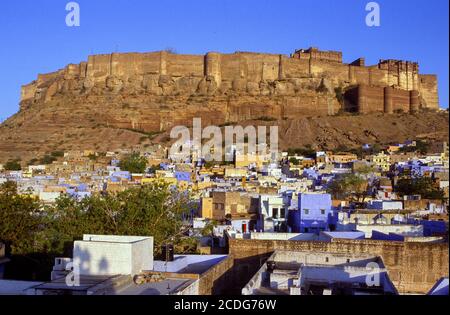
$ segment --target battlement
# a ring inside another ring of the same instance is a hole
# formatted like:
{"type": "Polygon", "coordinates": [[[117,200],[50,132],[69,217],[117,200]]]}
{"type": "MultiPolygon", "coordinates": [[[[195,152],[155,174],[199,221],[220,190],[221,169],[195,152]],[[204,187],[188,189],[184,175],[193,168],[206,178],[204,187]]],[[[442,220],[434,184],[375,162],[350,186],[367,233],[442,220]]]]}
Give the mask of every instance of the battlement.
{"type": "Polygon", "coordinates": [[[315,47],[311,47],[307,49],[300,49],[295,51],[291,56],[291,58],[307,60],[311,60],[326,61],[331,62],[342,63],[342,52],[334,51],[322,51],[315,47]]]}
{"type": "Polygon", "coordinates": [[[378,64],[378,68],[387,70],[392,71],[401,71],[414,72],[418,73],[419,71],[419,64],[416,62],[407,61],[401,60],[387,59],[389,60],[380,60],[378,64]]]}

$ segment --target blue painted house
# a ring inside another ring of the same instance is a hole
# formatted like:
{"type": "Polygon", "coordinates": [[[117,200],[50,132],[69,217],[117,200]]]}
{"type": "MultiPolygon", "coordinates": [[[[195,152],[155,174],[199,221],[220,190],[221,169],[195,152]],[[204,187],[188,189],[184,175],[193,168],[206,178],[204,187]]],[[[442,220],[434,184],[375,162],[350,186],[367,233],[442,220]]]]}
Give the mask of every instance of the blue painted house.
{"type": "Polygon", "coordinates": [[[290,227],[292,232],[297,233],[318,233],[321,231],[325,231],[329,230],[329,220],[332,215],[332,203],[330,194],[319,194],[303,193],[298,195],[298,210],[290,211],[288,219],[288,224],[290,227]]]}
{"type": "Polygon", "coordinates": [[[182,181],[191,182],[192,177],[192,173],[190,172],[186,172],[179,171],[175,172],[175,175],[174,175],[178,182],[182,181]]]}
{"type": "Polygon", "coordinates": [[[121,179],[127,180],[131,180],[131,173],[127,171],[118,171],[111,174],[111,177],[115,177],[121,179]]]}

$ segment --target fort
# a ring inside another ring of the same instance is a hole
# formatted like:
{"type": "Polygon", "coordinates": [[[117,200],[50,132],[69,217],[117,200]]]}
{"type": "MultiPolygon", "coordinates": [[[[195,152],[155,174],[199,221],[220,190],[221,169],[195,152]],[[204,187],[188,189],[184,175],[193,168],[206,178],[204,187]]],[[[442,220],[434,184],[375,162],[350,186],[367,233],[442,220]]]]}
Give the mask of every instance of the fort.
{"type": "Polygon", "coordinates": [[[381,60],[377,65],[367,66],[363,57],[348,64],[343,63],[342,52],[322,51],[316,48],[298,49],[291,55],[238,52],[230,54],[211,52],[204,55],[182,55],[166,51],[143,53],[118,53],[89,56],[88,61],[70,65],[54,73],[40,74],[35,81],[22,87],[21,98],[21,109],[26,108],[38,103],[47,103],[62,97],[74,99],[88,95],[97,97],[100,101],[102,96],[139,96],[139,106],[153,111],[150,121],[144,121],[139,117],[129,121],[116,121],[118,125],[156,131],[165,130],[167,126],[190,121],[196,116],[213,123],[246,120],[266,116],[282,119],[297,118],[301,116],[314,116],[333,115],[343,111],[365,114],[375,112],[415,112],[424,109],[439,109],[437,79],[436,75],[420,74],[418,63],[398,60],[381,60]]]}

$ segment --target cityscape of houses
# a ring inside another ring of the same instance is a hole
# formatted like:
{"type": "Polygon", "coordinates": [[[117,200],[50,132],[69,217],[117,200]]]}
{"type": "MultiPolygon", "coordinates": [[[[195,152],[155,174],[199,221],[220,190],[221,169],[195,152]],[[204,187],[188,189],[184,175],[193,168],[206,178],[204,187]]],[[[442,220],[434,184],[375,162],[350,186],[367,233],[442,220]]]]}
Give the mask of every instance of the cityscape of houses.
{"type": "Polygon", "coordinates": [[[113,194],[130,188],[161,181],[182,191],[189,191],[194,205],[187,221],[189,227],[186,233],[198,242],[196,253],[174,253],[171,246],[164,247],[161,261],[153,257],[153,235],[131,236],[84,235],[83,240],[73,242],[73,256],[57,258],[48,281],[6,279],[4,275],[10,261],[4,245],[0,243],[0,294],[158,294],[217,294],[236,293],[246,295],[281,294],[286,295],[383,294],[448,294],[448,259],[435,266],[408,268],[407,256],[418,252],[448,250],[449,147],[445,142],[437,152],[419,152],[417,140],[374,149],[371,145],[363,145],[358,153],[346,151],[322,152],[311,150],[292,150],[280,152],[278,160],[252,153],[224,165],[206,162],[201,158],[193,156],[183,163],[175,163],[169,158],[167,149],[158,145],[139,151],[120,150],[116,152],[74,151],[55,154],[52,162],[46,165],[33,164],[21,170],[11,170],[0,164],[0,183],[16,182],[18,194],[30,196],[48,206],[64,195],[78,200],[98,194],[113,194]],[[121,161],[133,153],[145,158],[147,166],[144,172],[134,173],[120,167],[121,161]],[[425,179],[438,194],[410,191],[402,183],[425,179]],[[67,275],[74,271],[72,263],[80,264],[80,283],[75,286],[67,286],[67,275]],[[379,266],[375,274],[381,279],[373,287],[366,283],[369,262],[379,266]],[[425,272],[424,279],[407,273],[423,268],[432,270],[425,272]],[[403,251],[393,259],[390,254],[397,251],[403,251]]]}

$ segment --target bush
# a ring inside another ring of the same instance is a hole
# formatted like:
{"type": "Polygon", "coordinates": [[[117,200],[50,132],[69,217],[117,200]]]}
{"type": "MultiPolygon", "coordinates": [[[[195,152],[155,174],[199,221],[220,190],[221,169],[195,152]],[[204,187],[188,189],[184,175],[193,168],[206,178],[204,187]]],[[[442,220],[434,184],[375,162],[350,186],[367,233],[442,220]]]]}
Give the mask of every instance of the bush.
{"type": "Polygon", "coordinates": [[[18,171],[22,170],[21,164],[20,164],[18,160],[12,160],[14,161],[9,161],[4,165],[4,169],[8,171],[18,171]]]}
{"type": "Polygon", "coordinates": [[[409,195],[420,195],[424,199],[436,199],[441,200],[444,198],[444,194],[443,190],[436,186],[432,179],[427,177],[420,177],[418,178],[405,178],[399,179],[397,183],[396,190],[400,196],[409,195]]]}
{"type": "Polygon", "coordinates": [[[53,156],[49,155],[45,155],[42,159],[41,157],[40,164],[47,165],[51,164],[58,159],[53,156]]]}
{"type": "Polygon", "coordinates": [[[51,153],[51,156],[54,157],[64,157],[64,152],[62,151],[55,151],[51,153]]]}
{"type": "Polygon", "coordinates": [[[427,154],[429,149],[430,144],[422,140],[417,140],[416,142],[416,146],[405,146],[401,148],[400,148],[399,152],[403,153],[414,152],[418,152],[422,154],[427,154]]]}
{"type": "Polygon", "coordinates": [[[121,170],[128,171],[131,173],[144,173],[146,169],[147,165],[147,160],[144,156],[143,158],[139,153],[133,153],[125,157],[120,161],[119,166],[121,170]]]}
{"type": "Polygon", "coordinates": [[[309,145],[303,148],[292,148],[288,149],[288,154],[291,155],[299,155],[304,156],[310,158],[315,158],[316,154],[316,152],[317,151],[313,150],[309,145]]]}
{"type": "Polygon", "coordinates": [[[299,165],[299,160],[293,157],[289,159],[289,162],[294,165],[299,165]]]}
{"type": "Polygon", "coordinates": [[[36,158],[31,159],[28,163],[28,165],[35,165],[39,160],[36,158]]]}
{"type": "Polygon", "coordinates": [[[277,119],[273,117],[265,116],[263,116],[256,119],[257,120],[261,121],[265,121],[269,122],[272,121],[276,121],[277,119]]]}

